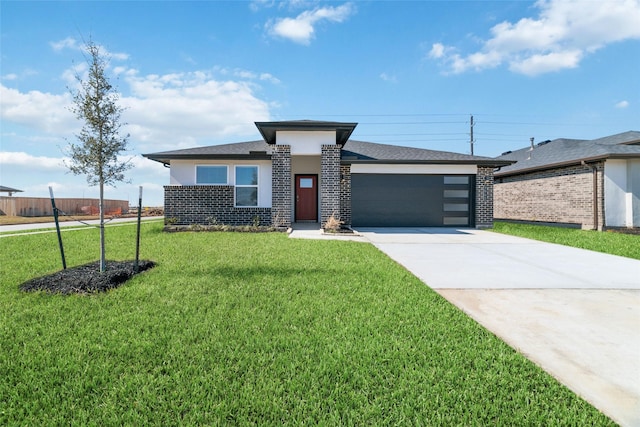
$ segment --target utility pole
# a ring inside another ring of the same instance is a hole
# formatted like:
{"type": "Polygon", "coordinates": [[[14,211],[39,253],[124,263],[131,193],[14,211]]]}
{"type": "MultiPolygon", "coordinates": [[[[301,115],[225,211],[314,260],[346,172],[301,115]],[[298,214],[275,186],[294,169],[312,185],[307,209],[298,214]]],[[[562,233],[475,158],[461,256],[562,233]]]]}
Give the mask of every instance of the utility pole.
{"type": "Polygon", "coordinates": [[[474,118],[472,114],[470,117],[470,141],[471,155],[474,155],[474,136],[473,132],[474,124],[474,118]]]}

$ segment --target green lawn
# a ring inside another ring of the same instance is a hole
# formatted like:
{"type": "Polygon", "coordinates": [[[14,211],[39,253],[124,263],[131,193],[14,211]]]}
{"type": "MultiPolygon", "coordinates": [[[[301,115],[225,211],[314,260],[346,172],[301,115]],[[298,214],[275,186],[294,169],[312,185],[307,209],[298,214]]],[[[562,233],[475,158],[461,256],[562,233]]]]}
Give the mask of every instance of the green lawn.
{"type": "MultiPolygon", "coordinates": [[[[0,238],[0,425],[479,425],[614,425],[609,419],[458,310],[371,245],[354,242],[294,240],[283,234],[203,233],[162,233],[160,224],[143,225],[142,258],[155,260],[159,265],[110,293],[88,296],[57,296],[21,293],[17,287],[26,279],[56,271],[60,264],[55,233],[0,238]]],[[[97,230],[83,230],[63,233],[69,266],[97,260],[97,230]]],[[[107,250],[109,259],[133,259],[135,227],[107,228],[107,250]]]]}
{"type": "Polygon", "coordinates": [[[557,227],[503,222],[495,222],[493,230],[501,233],[580,248],[617,255],[640,260],[640,235],[624,234],[610,231],[604,232],[557,227]]]}

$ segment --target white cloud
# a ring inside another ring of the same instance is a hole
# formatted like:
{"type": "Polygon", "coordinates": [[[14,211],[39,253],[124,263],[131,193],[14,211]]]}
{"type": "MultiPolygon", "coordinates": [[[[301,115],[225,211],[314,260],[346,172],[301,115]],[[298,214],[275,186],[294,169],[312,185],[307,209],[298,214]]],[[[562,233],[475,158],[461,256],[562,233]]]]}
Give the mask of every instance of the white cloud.
{"type": "Polygon", "coordinates": [[[130,86],[131,96],[121,98],[121,103],[126,109],[123,115],[123,120],[129,123],[127,130],[131,135],[132,140],[138,141],[144,151],[193,146],[202,142],[211,143],[217,138],[232,135],[245,135],[255,133],[254,121],[269,120],[269,104],[254,95],[254,84],[246,81],[217,81],[209,72],[199,71],[198,72],[140,76],[130,72],[125,79],[130,86]]]}
{"type": "Polygon", "coordinates": [[[385,81],[393,83],[397,83],[397,79],[395,75],[390,75],[384,72],[382,73],[381,73],[379,77],[384,81],[385,81]]]}
{"type": "Polygon", "coordinates": [[[444,56],[445,52],[445,47],[443,44],[439,43],[434,43],[428,55],[430,58],[434,58],[436,59],[441,58],[444,56]]]}
{"type": "Polygon", "coordinates": [[[61,170],[65,169],[64,163],[65,158],[48,157],[42,156],[36,156],[23,152],[0,152],[0,163],[3,167],[12,166],[20,166],[23,171],[34,170],[40,170],[44,169],[49,170],[61,170]]]}
{"type": "Polygon", "coordinates": [[[42,131],[62,135],[79,128],[74,116],[67,108],[72,104],[69,94],[58,95],[37,91],[32,91],[24,93],[0,84],[0,118],[7,121],[38,129],[42,131]]]}
{"type": "MultiPolygon", "coordinates": [[[[131,147],[144,152],[215,143],[216,138],[255,134],[254,120],[270,120],[269,110],[275,105],[258,98],[255,93],[262,81],[277,85],[280,80],[268,73],[258,73],[242,70],[231,71],[226,79],[221,79],[209,71],[201,71],[141,76],[136,70],[119,67],[113,70],[121,77],[121,89],[128,89],[127,96],[121,95],[119,103],[123,108],[122,122],[127,124],[123,130],[131,135],[131,147]]],[[[47,137],[43,141],[64,137],[72,139],[83,124],[69,111],[72,101],[69,92],[59,95],[37,91],[23,92],[0,84],[0,117],[3,123],[12,123],[43,132],[47,137]]],[[[62,75],[75,82],[74,74],[82,71],[82,63],[75,68],[68,70],[62,75]]],[[[17,137],[13,139],[17,149],[17,137]]]]}
{"type": "Polygon", "coordinates": [[[125,155],[118,157],[119,161],[123,162],[127,162],[131,163],[132,167],[136,172],[140,172],[149,173],[153,175],[164,177],[168,175],[168,169],[164,167],[161,163],[154,161],[148,159],[141,156],[135,155],[125,155]]]}
{"type": "Polygon", "coordinates": [[[59,41],[54,42],[50,42],[50,44],[54,51],[61,51],[65,49],[69,49],[80,50],[81,48],[76,39],[69,37],[59,41]]]}
{"type": "MultiPolygon", "coordinates": [[[[31,197],[49,197],[48,186],[53,187],[54,194],[57,198],[64,197],[98,197],[98,190],[96,186],[89,186],[84,175],[77,176],[70,173],[64,164],[69,158],[38,156],[24,152],[6,152],[0,152],[0,183],[19,188],[24,191],[20,196],[31,197]]],[[[105,188],[105,197],[133,201],[137,202],[138,186],[142,185],[144,189],[143,202],[145,206],[161,206],[163,202],[163,183],[168,182],[169,172],[162,164],[149,160],[138,155],[126,155],[118,157],[120,161],[130,161],[134,167],[125,174],[126,182],[121,182],[105,188]]]]}
{"type": "Polygon", "coordinates": [[[6,80],[11,81],[16,80],[18,79],[18,75],[14,73],[10,73],[3,76],[2,75],[2,80],[6,80]]]}
{"type": "Polygon", "coordinates": [[[615,107],[619,109],[624,109],[628,107],[630,105],[628,101],[624,100],[615,104],[615,107]]]}
{"type": "Polygon", "coordinates": [[[275,3],[275,0],[254,0],[249,3],[249,8],[254,12],[256,12],[264,8],[268,8],[272,7],[275,3]]]}
{"type": "MultiPolygon", "coordinates": [[[[49,43],[53,50],[58,52],[63,50],[68,49],[86,52],[84,41],[82,43],[72,37],[68,37],[64,39],[59,41],[49,43]]],[[[109,59],[121,60],[125,60],[129,58],[129,54],[118,52],[110,52],[105,46],[101,45],[96,45],[99,47],[101,54],[105,57],[109,59]]]]}
{"type": "Polygon", "coordinates": [[[324,21],[340,23],[344,21],[355,12],[354,6],[350,3],[346,3],[336,7],[327,6],[303,12],[294,18],[282,18],[275,21],[267,23],[266,27],[268,32],[272,35],[288,39],[296,43],[305,45],[309,45],[315,34],[315,26],[324,21]]]}
{"type": "Polygon", "coordinates": [[[280,84],[281,82],[279,79],[269,73],[261,73],[259,77],[259,80],[263,81],[267,81],[274,84],[280,84]]]}
{"type": "Polygon", "coordinates": [[[540,0],[534,4],[540,10],[537,18],[524,18],[515,23],[501,22],[490,29],[492,37],[484,42],[482,48],[477,52],[466,55],[458,54],[455,48],[438,43],[433,44],[428,57],[443,62],[452,73],[460,73],[472,70],[479,71],[499,66],[506,63],[511,71],[532,76],[577,67],[583,58],[608,44],[631,39],[640,39],[640,0],[591,1],[573,0],[540,0]]]}
{"type": "Polygon", "coordinates": [[[511,62],[509,69],[515,72],[531,76],[564,69],[576,68],[583,56],[583,52],[579,50],[570,50],[572,51],[555,52],[544,54],[539,54],[533,55],[521,61],[515,61],[511,62]]]}

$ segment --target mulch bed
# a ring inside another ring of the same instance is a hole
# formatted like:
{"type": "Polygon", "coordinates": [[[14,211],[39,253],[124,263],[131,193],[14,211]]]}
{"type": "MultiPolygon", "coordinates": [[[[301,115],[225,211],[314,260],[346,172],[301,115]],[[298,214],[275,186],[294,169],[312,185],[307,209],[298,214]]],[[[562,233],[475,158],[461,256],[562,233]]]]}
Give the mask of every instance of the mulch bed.
{"type": "MultiPolygon", "coordinates": [[[[27,292],[40,291],[62,294],[88,294],[108,291],[121,285],[135,275],[134,268],[134,261],[106,261],[106,272],[100,274],[98,261],[75,267],[68,268],[49,275],[29,280],[20,285],[20,290],[27,292]]],[[[138,274],[157,265],[152,261],[140,260],[138,264],[138,274]]]]}

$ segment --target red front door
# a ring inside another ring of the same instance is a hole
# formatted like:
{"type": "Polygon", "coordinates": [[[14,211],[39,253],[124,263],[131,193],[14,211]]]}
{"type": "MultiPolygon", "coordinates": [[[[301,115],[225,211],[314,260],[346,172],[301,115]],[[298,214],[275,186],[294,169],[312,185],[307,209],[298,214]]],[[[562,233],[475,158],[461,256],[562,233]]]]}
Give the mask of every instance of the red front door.
{"type": "Polygon", "coordinates": [[[295,210],[295,221],[317,221],[317,201],[318,197],[317,188],[318,175],[295,175],[295,195],[296,199],[295,210]]]}

